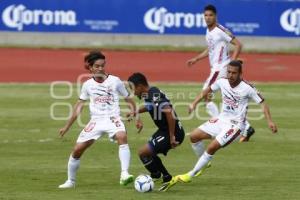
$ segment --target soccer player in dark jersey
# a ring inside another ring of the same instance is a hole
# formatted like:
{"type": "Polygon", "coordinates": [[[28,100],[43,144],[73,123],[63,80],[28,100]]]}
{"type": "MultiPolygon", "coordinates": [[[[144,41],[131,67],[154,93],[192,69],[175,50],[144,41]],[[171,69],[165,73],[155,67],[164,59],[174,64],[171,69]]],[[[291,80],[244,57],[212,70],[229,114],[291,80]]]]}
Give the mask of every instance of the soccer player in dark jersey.
{"type": "Polygon", "coordinates": [[[127,115],[133,117],[141,113],[148,112],[153,120],[158,129],[152,136],[148,142],[141,148],[138,153],[141,160],[145,167],[150,173],[151,177],[155,179],[162,177],[164,185],[158,190],[162,191],[166,191],[168,188],[172,179],[172,177],[166,168],[163,164],[158,154],[162,154],[166,156],[169,150],[175,148],[183,142],[185,135],[184,129],[181,125],[180,121],[178,120],[177,115],[170,101],[163,92],[158,89],[157,87],[153,87],[149,85],[146,78],[143,74],[139,73],[134,73],[128,78],[128,82],[129,82],[135,94],[139,99],[143,99],[145,101],[145,105],[137,109],[137,111],[133,113],[132,112],[127,115]]]}

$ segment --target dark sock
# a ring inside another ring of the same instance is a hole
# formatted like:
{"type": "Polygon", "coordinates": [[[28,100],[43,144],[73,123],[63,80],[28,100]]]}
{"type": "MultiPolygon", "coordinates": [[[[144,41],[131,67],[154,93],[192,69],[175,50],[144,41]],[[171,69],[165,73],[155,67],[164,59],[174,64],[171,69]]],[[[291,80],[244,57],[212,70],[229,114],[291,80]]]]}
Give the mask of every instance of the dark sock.
{"type": "Polygon", "coordinates": [[[144,165],[144,166],[150,173],[152,178],[160,178],[161,174],[160,170],[157,168],[157,164],[156,163],[153,159],[152,157],[142,157],[141,155],[140,159],[144,165]]]}
{"type": "Polygon", "coordinates": [[[154,161],[156,165],[158,170],[163,174],[163,182],[169,182],[172,178],[172,177],[167,170],[163,164],[160,158],[156,155],[154,156],[153,157],[153,161],[154,161]]]}

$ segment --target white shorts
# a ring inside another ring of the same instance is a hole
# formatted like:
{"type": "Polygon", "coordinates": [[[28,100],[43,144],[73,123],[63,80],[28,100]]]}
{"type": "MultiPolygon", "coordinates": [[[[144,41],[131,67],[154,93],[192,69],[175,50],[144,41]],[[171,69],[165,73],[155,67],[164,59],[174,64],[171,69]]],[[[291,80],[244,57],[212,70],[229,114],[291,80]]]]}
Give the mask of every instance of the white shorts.
{"type": "Polygon", "coordinates": [[[112,140],[117,132],[123,131],[126,132],[126,129],[123,123],[120,118],[121,117],[112,117],[108,118],[92,118],[88,124],[86,126],[81,132],[77,140],[77,143],[80,143],[85,142],[91,140],[96,140],[106,133],[108,133],[109,138],[112,140]]]}
{"type": "Polygon", "coordinates": [[[221,78],[227,77],[227,64],[226,66],[221,68],[221,70],[214,70],[212,69],[209,76],[206,80],[203,86],[203,90],[204,90],[211,85],[217,80],[220,78],[221,78]]]}
{"type": "Polygon", "coordinates": [[[211,119],[200,126],[198,128],[210,135],[218,141],[221,146],[225,146],[229,144],[239,136],[241,132],[240,127],[235,124],[228,122],[222,121],[217,118],[213,118],[211,119]]]}

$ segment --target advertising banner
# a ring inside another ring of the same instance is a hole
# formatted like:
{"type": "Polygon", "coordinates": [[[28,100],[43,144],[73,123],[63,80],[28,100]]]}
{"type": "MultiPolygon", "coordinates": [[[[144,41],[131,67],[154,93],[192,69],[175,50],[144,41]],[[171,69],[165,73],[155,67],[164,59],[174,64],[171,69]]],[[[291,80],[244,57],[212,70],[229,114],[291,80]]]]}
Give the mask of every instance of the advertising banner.
{"type": "Polygon", "coordinates": [[[203,7],[207,4],[213,4],[217,7],[219,23],[231,30],[236,35],[255,36],[300,37],[300,1],[276,0],[272,1],[266,0],[254,0],[250,1],[242,0],[209,0],[149,0],[145,1],[137,0],[78,0],[74,1],[68,0],[2,0],[0,6],[0,31],[27,32],[67,32],[137,34],[181,34],[185,35],[190,34],[194,35],[205,34],[206,28],[203,12],[203,7]]]}

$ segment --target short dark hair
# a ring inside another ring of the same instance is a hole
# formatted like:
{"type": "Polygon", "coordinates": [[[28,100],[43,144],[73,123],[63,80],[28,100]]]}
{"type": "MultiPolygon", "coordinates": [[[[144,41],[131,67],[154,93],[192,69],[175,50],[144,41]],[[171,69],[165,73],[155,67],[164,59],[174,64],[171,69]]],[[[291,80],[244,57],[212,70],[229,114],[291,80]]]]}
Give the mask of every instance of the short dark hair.
{"type": "Polygon", "coordinates": [[[243,61],[239,60],[233,60],[228,64],[231,66],[238,67],[239,68],[239,72],[242,72],[242,67],[243,61]]]}
{"type": "Polygon", "coordinates": [[[89,66],[93,65],[96,60],[101,59],[105,60],[105,55],[103,55],[103,53],[99,50],[91,50],[84,58],[84,67],[87,69],[89,69],[89,66]]]}
{"type": "Polygon", "coordinates": [[[128,78],[128,82],[132,82],[130,83],[134,84],[135,88],[138,85],[148,86],[149,85],[145,76],[141,73],[137,72],[138,73],[134,73],[128,78]]]}
{"type": "Polygon", "coordinates": [[[211,11],[215,14],[217,14],[217,10],[215,6],[211,4],[208,5],[207,4],[204,8],[204,11],[211,11]]]}

